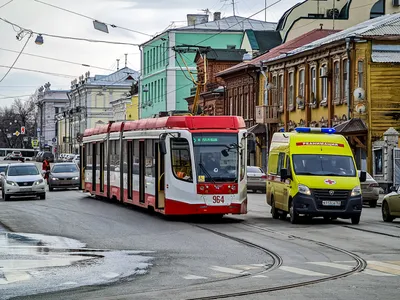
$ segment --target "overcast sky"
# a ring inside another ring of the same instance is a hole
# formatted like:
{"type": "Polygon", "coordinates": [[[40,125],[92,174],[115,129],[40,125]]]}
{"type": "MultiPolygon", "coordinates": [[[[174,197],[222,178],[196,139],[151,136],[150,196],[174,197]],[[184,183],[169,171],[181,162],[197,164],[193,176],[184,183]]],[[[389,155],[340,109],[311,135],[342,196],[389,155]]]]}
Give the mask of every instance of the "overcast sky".
{"type": "MultiPolygon", "coordinates": [[[[104,68],[110,71],[49,60],[25,55],[21,55],[14,67],[61,74],[57,76],[18,70],[12,70],[0,84],[0,106],[8,105],[13,101],[12,97],[28,95],[34,93],[35,89],[47,82],[51,83],[51,89],[68,89],[73,78],[68,76],[78,77],[88,71],[92,74],[108,74],[116,69],[116,59],[120,58],[120,66],[124,67],[124,54],[128,52],[128,67],[140,71],[140,57],[138,47],[132,46],[103,44],[44,37],[44,43],[40,46],[34,43],[36,36],[32,36],[23,53],[39,55],[104,68]]],[[[224,18],[233,14],[231,1],[211,0],[194,1],[182,0],[40,0],[96,19],[108,23],[138,31],[151,35],[161,32],[173,22],[180,26],[185,25],[186,14],[201,13],[201,9],[208,9],[212,12],[221,11],[224,18]]],[[[48,34],[139,44],[149,40],[149,36],[109,27],[110,34],[95,31],[92,20],[39,3],[34,0],[15,0],[0,9],[0,17],[35,32],[40,32],[48,34]]],[[[0,20],[0,66],[11,66],[18,54],[4,50],[20,51],[26,41],[27,35],[21,42],[16,39],[18,28],[14,28],[0,20]]],[[[265,0],[237,0],[236,5],[236,15],[247,17],[255,13],[264,7],[265,0]]],[[[281,17],[282,13],[300,0],[280,0],[282,1],[267,10],[267,20],[276,22],[281,17]]],[[[8,68],[0,67],[0,80],[6,72],[8,68]]],[[[253,18],[264,20],[264,11],[253,18]]],[[[0,0],[0,7],[10,1],[11,0],[0,0]]],[[[268,5],[279,0],[267,0],[268,5]]]]}

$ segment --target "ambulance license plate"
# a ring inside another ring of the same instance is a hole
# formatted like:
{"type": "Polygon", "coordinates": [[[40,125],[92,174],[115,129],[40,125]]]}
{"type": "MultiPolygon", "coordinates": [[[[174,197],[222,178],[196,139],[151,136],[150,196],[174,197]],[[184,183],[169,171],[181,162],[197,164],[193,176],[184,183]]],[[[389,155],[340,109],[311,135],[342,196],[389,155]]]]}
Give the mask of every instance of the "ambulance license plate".
{"type": "Polygon", "coordinates": [[[322,201],[322,205],[325,206],[341,206],[341,201],[322,201]]]}

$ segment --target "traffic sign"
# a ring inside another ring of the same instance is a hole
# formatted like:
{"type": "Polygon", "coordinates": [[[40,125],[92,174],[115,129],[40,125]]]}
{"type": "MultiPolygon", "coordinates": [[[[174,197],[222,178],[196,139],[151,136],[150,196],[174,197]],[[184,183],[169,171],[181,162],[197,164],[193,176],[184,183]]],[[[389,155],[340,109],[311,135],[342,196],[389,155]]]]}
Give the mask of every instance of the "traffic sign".
{"type": "Polygon", "coordinates": [[[20,134],[21,133],[17,130],[15,133],[12,134],[18,137],[20,134]]]}
{"type": "Polygon", "coordinates": [[[57,137],[54,137],[52,140],[52,141],[55,145],[57,142],[57,137]]]}
{"type": "Polygon", "coordinates": [[[33,148],[38,148],[39,146],[39,140],[37,139],[32,139],[31,142],[33,148]]]}
{"type": "Polygon", "coordinates": [[[24,135],[25,133],[25,126],[21,126],[21,134],[24,135]]]}

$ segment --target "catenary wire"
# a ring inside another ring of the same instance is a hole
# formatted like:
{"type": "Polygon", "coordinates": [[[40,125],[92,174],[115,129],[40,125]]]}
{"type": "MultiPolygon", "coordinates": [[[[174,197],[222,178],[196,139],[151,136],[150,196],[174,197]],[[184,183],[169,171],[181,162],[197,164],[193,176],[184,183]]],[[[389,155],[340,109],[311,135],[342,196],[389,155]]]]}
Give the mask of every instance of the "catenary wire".
{"type": "Polygon", "coordinates": [[[0,5],[0,9],[6,6],[15,0],[11,0],[9,1],[1,6],[0,5]]]}

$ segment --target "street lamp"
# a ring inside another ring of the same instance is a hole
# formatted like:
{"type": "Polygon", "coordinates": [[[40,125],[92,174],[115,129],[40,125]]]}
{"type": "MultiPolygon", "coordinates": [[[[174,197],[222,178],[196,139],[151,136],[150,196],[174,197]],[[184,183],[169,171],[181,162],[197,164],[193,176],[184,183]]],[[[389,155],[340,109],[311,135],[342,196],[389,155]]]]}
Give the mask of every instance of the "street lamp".
{"type": "Polygon", "coordinates": [[[40,33],[39,36],[38,34],[35,40],[35,43],[38,45],[42,45],[44,42],[43,37],[40,33]]]}

